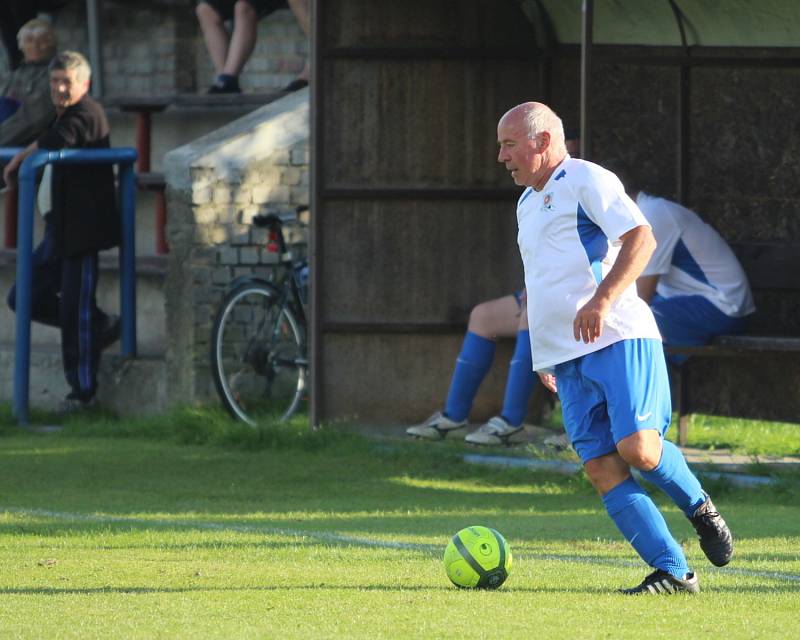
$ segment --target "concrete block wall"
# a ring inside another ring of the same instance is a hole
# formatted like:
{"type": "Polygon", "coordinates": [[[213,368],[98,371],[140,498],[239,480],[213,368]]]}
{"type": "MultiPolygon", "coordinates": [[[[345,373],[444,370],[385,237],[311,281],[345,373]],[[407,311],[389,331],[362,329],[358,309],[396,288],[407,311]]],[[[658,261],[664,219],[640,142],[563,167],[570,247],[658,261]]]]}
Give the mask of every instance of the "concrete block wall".
{"type": "MultiPolygon", "coordinates": [[[[253,112],[218,131],[168,153],[164,159],[169,216],[167,229],[170,251],[164,291],[165,295],[168,340],[166,349],[168,393],[171,402],[186,405],[215,398],[209,364],[210,334],[216,312],[228,286],[236,277],[254,274],[267,278],[275,276],[277,257],[265,249],[266,231],[252,226],[252,218],[259,213],[291,211],[309,202],[309,157],[308,90],[302,90],[253,112]]],[[[287,238],[296,254],[305,252],[307,227],[286,227],[287,238]]]]}

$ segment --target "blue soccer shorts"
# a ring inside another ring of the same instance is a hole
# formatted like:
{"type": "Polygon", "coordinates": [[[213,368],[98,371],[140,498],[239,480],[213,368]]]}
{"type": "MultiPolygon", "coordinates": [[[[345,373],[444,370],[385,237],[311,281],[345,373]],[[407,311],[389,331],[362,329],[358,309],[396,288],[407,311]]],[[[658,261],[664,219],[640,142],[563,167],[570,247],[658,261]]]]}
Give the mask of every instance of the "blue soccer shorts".
{"type": "Polygon", "coordinates": [[[555,374],[567,434],[574,448],[583,462],[614,452],[619,441],[641,430],[655,429],[664,436],[670,424],[672,411],[668,373],[661,341],[652,339],[629,339],[620,341],[593,353],[556,365],[555,374]]]}
{"type": "MultiPolygon", "coordinates": [[[[747,327],[747,317],[732,317],[725,314],[703,296],[697,295],[665,298],[656,294],[651,301],[651,309],[666,345],[671,346],[696,346],[705,345],[718,335],[731,335],[743,333],[747,327]]],[[[688,356],[673,355],[668,356],[672,364],[680,364],[686,360],[688,356]]]]}

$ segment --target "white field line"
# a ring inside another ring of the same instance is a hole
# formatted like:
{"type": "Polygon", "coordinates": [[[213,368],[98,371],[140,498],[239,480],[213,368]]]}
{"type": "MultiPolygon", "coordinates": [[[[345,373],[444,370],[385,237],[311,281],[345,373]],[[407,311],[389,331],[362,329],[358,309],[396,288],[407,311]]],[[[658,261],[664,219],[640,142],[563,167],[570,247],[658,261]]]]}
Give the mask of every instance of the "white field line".
{"type": "MultiPolygon", "coordinates": [[[[0,506],[0,513],[5,513],[46,518],[70,522],[89,522],[99,524],[122,524],[161,527],[182,527],[213,531],[227,531],[312,539],[346,545],[417,551],[440,554],[443,546],[427,543],[410,543],[376,539],[329,532],[246,525],[229,524],[204,520],[180,519],[154,519],[126,516],[118,516],[103,514],[89,514],[0,506]]],[[[515,554],[516,558],[569,562],[620,567],[630,567],[641,566],[640,562],[620,559],[562,554],[532,553],[515,554]]],[[[708,567],[705,571],[709,569],[718,573],[768,579],[784,582],[800,582],[800,574],[751,570],[732,567],[708,567]]]]}

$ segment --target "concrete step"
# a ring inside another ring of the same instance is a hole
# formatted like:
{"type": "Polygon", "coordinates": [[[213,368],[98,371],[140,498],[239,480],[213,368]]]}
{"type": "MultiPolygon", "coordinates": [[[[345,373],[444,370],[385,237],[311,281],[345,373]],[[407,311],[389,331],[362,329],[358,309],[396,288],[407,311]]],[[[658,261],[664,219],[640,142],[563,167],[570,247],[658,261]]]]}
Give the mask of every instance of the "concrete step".
{"type": "MultiPolygon", "coordinates": [[[[139,256],[137,260],[137,317],[138,351],[141,356],[163,357],[166,346],[166,322],[163,287],[166,274],[166,256],[139,256]]],[[[15,315],[6,305],[6,297],[16,277],[16,251],[0,250],[0,345],[9,348],[14,346],[15,326],[15,315]]],[[[100,254],[100,276],[97,295],[98,305],[106,312],[119,314],[120,304],[118,257],[115,251],[100,254]]],[[[57,329],[33,323],[31,335],[32,347],[53,348],[60,346],[60,334],[57,329]]],[[[112,353],[119,349],[116,345],[111,348],[112,353]]]]}
{"type": "MultiPolygon", "coordinates": [[[[166,366],[164,357],[141,357],[126,360],[110,349],[102,354],[98,376],[98,400],[101,405],[120,415],[156,414],[163,411],[170,406],[166,393],[166,366]]],[[[31,359],[29,399],[31,408],[55,410],[70,391],[63,372],[60,348],[56,346],[31,348],[31,359]]],[[[0,345],[0,401],[10,403],[13,398],[14,346],[0,345]]]]}

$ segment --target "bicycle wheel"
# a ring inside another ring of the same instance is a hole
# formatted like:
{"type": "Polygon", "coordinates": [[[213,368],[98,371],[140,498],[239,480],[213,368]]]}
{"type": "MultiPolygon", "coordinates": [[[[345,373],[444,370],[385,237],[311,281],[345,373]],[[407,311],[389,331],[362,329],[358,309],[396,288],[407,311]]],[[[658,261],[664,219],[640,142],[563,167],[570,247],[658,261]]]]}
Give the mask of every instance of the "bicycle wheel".
{"type": "Polygon", "coordinates": [[[211,353],[212,373],[217,390],[227,410],[235,417],[253,426],[261,422],[288,419],[305,401],[307,364],[304,331],[290,308],[279,305],[280,292],[274,287],[264,283],[251,282],[239,286],[227,294],[221,304],[212,330],[211,353]]]}

